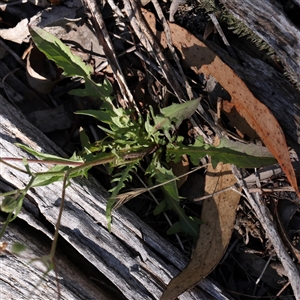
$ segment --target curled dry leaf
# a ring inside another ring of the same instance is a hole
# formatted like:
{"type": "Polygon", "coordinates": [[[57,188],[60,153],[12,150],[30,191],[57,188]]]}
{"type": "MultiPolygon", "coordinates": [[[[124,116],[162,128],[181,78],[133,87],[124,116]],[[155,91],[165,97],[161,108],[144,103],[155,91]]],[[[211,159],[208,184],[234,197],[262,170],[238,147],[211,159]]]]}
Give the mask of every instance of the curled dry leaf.
{"type": "MultiPolygon", "coordinates": [[[[257,133],[263,142],[279,163],[287,178],[299,197],[300,196],[294,171],[290,159],[289,153],[284,135],[280,126],[276,119],[267,107],[256,98],[254,96],[245,84],[230,67],[223,62],[220,58],[203,43],[183,28],[175,24],[169,24],[172,36],[172,40],[175,47],[181,52],[183,63],[197,74],[204,73],[207,77],[213,75],[216,79],[231,96],[231,102],[239,113],[257,133]]],[[[167,46],[165,34],[156,30],[156,24],[155,15],[143,9],[144,16],[153,32],[157,37],[163,47],[166,48],[167,46]]]]}
{"type": "Polygon", "coordinates": [[[55,64],[46,58],[46,56],[35,47],[33,47],[27,56],[26,67],[26,73],[28,82],[32,88],[41,93],[45,94],[50,93],[60,80],[60,76],[62,72],[62,69],[58,69],[55,64]]]}
{"type": "Polygon", "coordinates": [[[22,44],[24,42],[28,42],[29,31],[28,30],[28,19],[26,18],[22,20],[15,26],[16,27],[5,29],[0,29],[0,37],[4,39],[5,40],[11,41],[18,44],[22,44]]]}
{"type": "MultiPolygon", "coordinates": [[[[239,202],[240,196],[236,191],[231,190],[227,190],[204,201],[201,216],[202,223],[200,226],[199,238],[191,260],[187,267],[176,277],[168,285],[161,299],[166,300],[174,299],[179,295],[191,288],[210,273],[214,269],[221,259],[229,243],[232,233],[236,216],[236,210],[239,202]]],[[[231,170],[231,165],[219,163],[215,169],[209,166],[207,172],[205,186],[205,190],[206,194],[211,194],[229,187],[236,183],[236,179],[231,170]]]]}

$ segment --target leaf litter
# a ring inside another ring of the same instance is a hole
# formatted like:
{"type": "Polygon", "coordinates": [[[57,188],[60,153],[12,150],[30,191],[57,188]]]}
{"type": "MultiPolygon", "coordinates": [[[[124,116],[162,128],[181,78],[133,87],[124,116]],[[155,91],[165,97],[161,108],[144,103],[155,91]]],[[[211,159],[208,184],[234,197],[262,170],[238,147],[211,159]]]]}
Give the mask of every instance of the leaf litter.
{"type": "MultiPolygon", "coordinates": [[[[222,62],[219,58],[197,39],[182,28],[174,24],[170,24],[172,38],[174,45],[181,53],[185,67],[192,70],[196,73],[203,73],[208,76],[213,75],[222,86],[228,91],[231,96],[231,104],[226,103],[227,106],[234,106],[240,114],[258,134],[263,142],[277,159],[295,191],[299,193],[292,165],[291,164],[288,150],[283,133],[276,120],[266,107],[257,100],[235,73],[222,62]]],[[[236,206],[240,195],[233,191],[227,191],[217,196],[213,196],[213,201],[205,201],[202,210],[201,220],[208,225],[200,227],[200,237],[193,255],[193,260],[203,256],[208,260],[207,265],[202,265],[203,259],[199,260],[192,272],[199,271],[199,276],[190,281],[191,276],[185,276],[185,270],[175,281],[171,283],[166,292],[165,299],[169,299],[168,291],[171,290],[172,295],[175,297],[184,290],[189,288],[197,283],[197,281],[209,274],[212,269],[217,265],[223,254],[229,242],[233,228],[236,206]],[[221,226],[216,226],[215,219],[217,219],[224,224],[225,232],[220,231],[221,226]],[[201,240],[201,232],[211,237],[206,240],[201,240]],[[186,285],[177,285],[176,281],[189,281],[186,285]],[[223,200],[230,199],[228,195],[232,195],[233,205],[223,200]],[[222,212],[228,213],[227,218],[222,218],[222,212]],[[210,251],[214,252],[215,256],[208,255],[210,251]]],[[[224,169],[230,171],[230,166],[224,165],[222,166],[218,165],[219,171],[214,177],[206,176],[206,193],[211,194],[217,190],[226,188],[229,183],[235,181],[231,174],[227,174],[231,179],[221,176],[224,169]],[[217,177],[217,183],[214,181],[217,177]]],[[[163,33],[160,38],[161,44],[165,46],[163,33]]],[[[149,19],[154,20],[153,16],[144,11],[144,15],[148,15],[149,19]]],[[[210,166],[206,172],[211,173],[215,172],[210,166]]],[[[163,92],[158,89],[158,94],[163,92]]]]}

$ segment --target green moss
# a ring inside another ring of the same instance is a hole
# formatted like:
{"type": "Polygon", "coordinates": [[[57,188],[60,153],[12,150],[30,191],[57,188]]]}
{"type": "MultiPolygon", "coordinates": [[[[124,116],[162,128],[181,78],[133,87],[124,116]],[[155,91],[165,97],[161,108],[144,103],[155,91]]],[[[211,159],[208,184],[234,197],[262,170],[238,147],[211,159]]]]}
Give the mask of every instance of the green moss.
{"type": "Polygon", "coordinates": [[[217,12],[219,8],[219,4],[218,1],[214,0],[202,0],[197,2],[199,3],[199,8],[203,9],[208,13],[215,13],[217,12]]]}
{"type": "MultiPolygon", "coordinates": [[[[198,0],[198,4],[200,9],[204,9],[207,14],[214,13],[218,19],[221,25],[227,28],[239,37],[243,37],[247,38],[250,42],[256,46],[258,50],[263,51],[269,56],[271,57],[275,55],[275,50],[257,35],[248,27],[241,21],[236,18],[221,4],[220,4],[218,0],[198,0]]],[[[284,74],[289,80],[292,84],[296,86],[299,91],[300,89],[300,84],[295,76],[292,71],[289,71],[286,67],[284,74]]]]}
{"type": "Polygon", "coordinates": [[[206,10],[206,13],[214,13],[217,17],[220,23],[223,24],[230,30],[239,37],[245,37],[255,44],[258,49],[261,50],[267,51],[267,54],[270,55],[274,54],[274,50],[265,42],[259,37],[248,27],[242,22],[237,19],[224,7],[216,0],[201,0],[199,4],[199,8],[206,10]]]}
{"type": "Polygon", "coordinates": [[[269,55],[273,55],[274,54],[274,50],[263,40],[241,21],[233,17],[227,10],[223,10],[221,15],[220,17],[222,23],[226,23],[227,24],[227,28],[230,30],[239,37],[245,37],[253,43],[259,50],[264,51],[269,55]]]}

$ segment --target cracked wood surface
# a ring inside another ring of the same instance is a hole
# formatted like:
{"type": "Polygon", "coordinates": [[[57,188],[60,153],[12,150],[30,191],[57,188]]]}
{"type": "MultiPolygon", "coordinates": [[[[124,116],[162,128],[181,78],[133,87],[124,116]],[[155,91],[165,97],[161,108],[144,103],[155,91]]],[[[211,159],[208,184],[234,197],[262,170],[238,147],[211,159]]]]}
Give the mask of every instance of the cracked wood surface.
{"type": "Polygon", "coordinates": [[[219,0],[229,11],[235,17],[246,25],[269,45],[273,48],[282,61],[286,69],[292,78],[297,82],[298,88],[300,87],[300,31],[287,17],[283,12],[281,8],[271,3],[274,1],[247,0],[243,1],[235,0],[219,0]]]}

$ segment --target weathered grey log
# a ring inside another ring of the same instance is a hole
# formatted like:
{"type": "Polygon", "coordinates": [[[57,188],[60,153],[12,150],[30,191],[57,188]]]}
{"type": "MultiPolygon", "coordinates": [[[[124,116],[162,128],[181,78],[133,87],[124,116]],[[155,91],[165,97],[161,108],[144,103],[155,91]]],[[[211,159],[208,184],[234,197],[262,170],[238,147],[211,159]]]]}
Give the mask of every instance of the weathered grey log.
{"type": "Polygon", "coordinates": [[[300,88],[300,31],[287,17],[282,10],[275,5],[276,1],[246,0],[242,1],[236,0],[220,0],[221,3],[239,20],[245,24],[255,33],[274,49],[277,55],[279,56],[288,72],[294,81],[297,82],[298,87],[300,88]]]}
{"type": "MultiPolygon", "coordinates": [[[[63,254],[67,256],[70,251],[80,256],[86,260],[86,264],[80,270],[84,273],[86,265],[102,274],[119,289],[126,299],[159,299],[165,285],[187,264],[187,260],[180,251],[163,239],[126,208],[122,207],[113,214],[113,224],[111,234],[107,231],[105,218],[106,192],[94,178],[87,179],[75,179],[67,190],[66,202],[60,230],[60,239],[67,248],[63,254]]],[[[1,118],[0,142],[1,157],[28,157],[28,155],[15,146],[14,142],[21,142],[39,151],[63,155],[62,151],[37,129],[30,124],[21,113],[0,96],[1,118]]],[[[25,202],[25,207],[19,217],[45,236],[53,237],[45,225],[44,217],[53,227],[57,219],[62,187],[62,183],[55,183],[48,186],[31,190],[25,202]]],[[[7,294],[12,293],[11,299],[19,299],[27,294],[28,290],[34,287],[41,272],[41,268],[34,265],[27,269],[28,257],[15,258],[5,254],[1,259],[1,269],[6,271],[0,273],[0,287],[7,294]]],[[[78,299],[84,295],[85,299],[101,299],[93,296],[103,294],[97,285],[98,278],[88,278],[68,265],[64,265],[60,257],[57,264],[60,281],[62,299],[78,299]]],[[[21,240],[29,246],[30,257],[36,257],[47,253],[43,241],[33,235],[28,237],[22,235],[16,236],[14,224],[7,229],[5,238],[9,241],[16,240],[21,240]],[[38,251],[40,246],[44,251],[38,251]]],[[[190,292],[183,294],[179,299],[228,299],[220,290],[207,280],[203,280],[200,284],[202,290],[198,287],[190,292]]],[[[21,189],[28,181],[28,176],[1,165],[1,178],[21,189]]],[[[55,280],[52,273],[41,286],[36,293],[40,293],[43,299],[54,299],[55,289],[55,280]]],[[[47,168],[42,164],[31,164],[32,171],[41,171],[47,168]]]]}
{"type": "MultiPolygon", "coordinates": [[[[42,233],[24,222],[19,220],[10,224],[9,228],[6,232],[3,239],[8,245],[18,242],[26,246],[26,250],[23,252],[21,257],[12,255],[4,252],[0,257],[0,264],[1,268],[0,275],[0,290],[2,299],[11,299],[15,300],[27,298],[29,299],[58,299],[58,293],[57,284],[54,271],[43,277],[43,272],[46,272],[46,267],[40,262],[34,262],[30,265],[26,263],[31,259],[49,254],[50,240],[42,233]],[[38,287],[38,284],[42,278],[44,279],[38,287]]],[[[87,272],[83,272],[84,268],[78,263],[74,264],[69,258],[70,253],[63,253],[58,250],[56,257],[56,262],[58,269],[58,280],[60,288],[60,295],[61,299],[89,299],[98,300],[123,299],[121,293],[116,293],[117,291],[109,282],[98,273],[87,272]],[[99,282],[103,283],[102,289],[99,282]],[[88,278],[93,275],[94,279],[88,278]],[[109,291],[110,285],[113,290],[109,291]]],[[[32,215],[27,213],[23,209],[22,218],[26,218],[31,223],[33,223],[32,215]]],[[[34,224],[44,231],[47,230],[42,224],[34,224]]]]}

